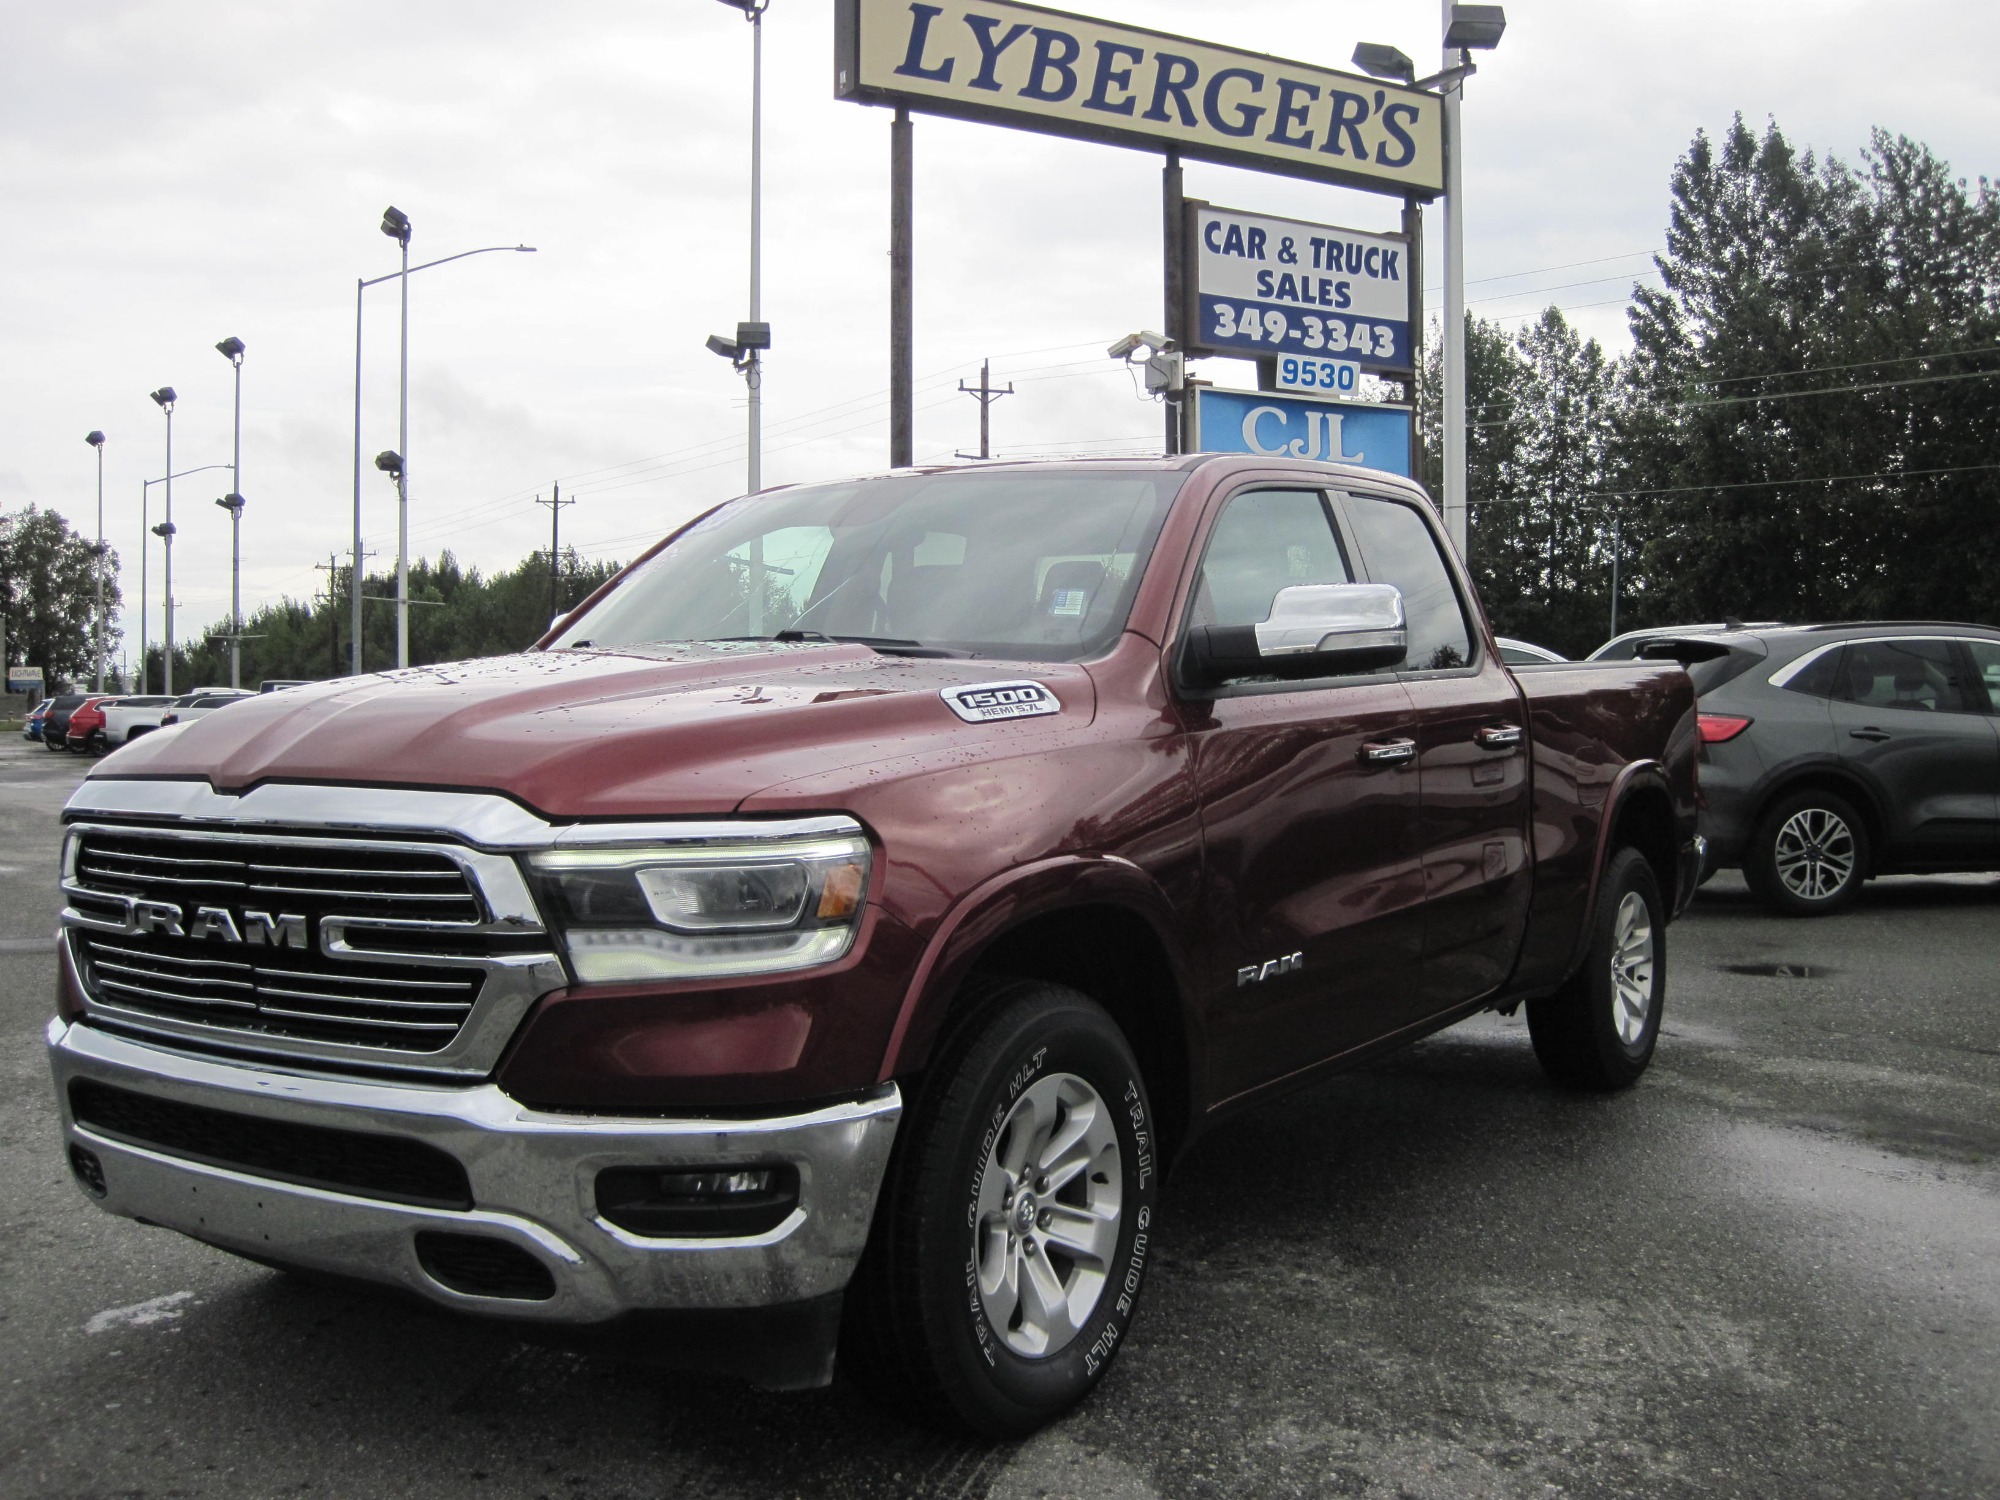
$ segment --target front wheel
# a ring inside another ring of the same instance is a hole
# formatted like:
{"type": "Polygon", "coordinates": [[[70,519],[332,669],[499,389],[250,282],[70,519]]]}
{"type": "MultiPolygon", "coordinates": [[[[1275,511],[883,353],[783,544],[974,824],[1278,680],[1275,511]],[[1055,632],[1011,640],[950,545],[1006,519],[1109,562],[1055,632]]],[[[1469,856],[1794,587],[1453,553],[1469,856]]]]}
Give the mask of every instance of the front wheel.
{"type": "Polygon", "coordinates": [[[1604,1091],[1629,1087],[1644,1073],[1652,1057],[1660,1026],[1665,984],[1665,916],[1654,871],[1637,849],[1619,849],[1606,864],[1593,917],[1590,948],[1581,969],[1555,994],[1527,1003],[1528,1026],[1537,1059],[1551,1079],[1572,1087],[1604,1091]]]}
{"type": "Polygon", "coordinates": [[[1161,1166],[1145,1083],[1123,1033],[1095,1001],[1062,986],[1031,981],[979,981],[979,1014],[936,1057],[895,1148],[868,1249],[849,1292],[842,1333],[842,1363],[877,1397],[943,1425],[997,1437],[1030,1433],[1080,1400],[1101,1379],[1130,1327],[1152,1245],[1161,1166]]]}

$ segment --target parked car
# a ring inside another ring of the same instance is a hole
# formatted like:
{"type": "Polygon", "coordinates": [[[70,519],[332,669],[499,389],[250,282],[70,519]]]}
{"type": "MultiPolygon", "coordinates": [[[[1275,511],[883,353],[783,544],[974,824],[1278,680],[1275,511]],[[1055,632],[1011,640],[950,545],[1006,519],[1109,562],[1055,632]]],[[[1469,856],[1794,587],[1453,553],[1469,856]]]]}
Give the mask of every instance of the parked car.
{"type": "Polygon", "coordinates": [[[107,696],[91,696],[73,711],[65,731],[66,748],[73,752],[103,754],[109,748],[104,739],[105,707],[118,700],[107,696]]]}
{"type": "Polygon", "coordinates": [[[173,700],[161,717],[159,728],[190,722],[218,709],[259,695],[245,690],[222,688],[197,690],[173,700]]]}
{"type": "Polygon", "coordinates": [[[268,693],[311,684],[312,679],[266,679],[259,682],[258,693],[268,693]]]}
{"type": "MultiPolygon", "coordinates": [[[[261,697],[127,747],[91,774],[66,807],[61,1015],[46,1034],[72,1174],[97,1205],[257,1259],[395,1286],[446,1308],[566,1330],[643,1313],[647,1349],[794,1387],[826,1382],[836,1355],[897,1410],[990,1434],[1027,1432],[1084,1397],[1114,1360],[1171,1226],[1158,1212],[1168,1162],[1228,1114],[1489,1009],[1524,1007],[1536,1057],[1564,1085],[1609,1091],[1638,1081],[1659,1037],[1667,927],[1697,878],[1694,690],[1674,662],[1511,671],[1499,661],[1471,585],[1421,488],[1374,470],[1205,453],[1177,459],[922,470],[741,497],[678,532],[526,653],[373,678],[261,697]]],[[[1157,1358],[1201,1358],[1157,1328],[1157,1358]]]]}
{"type": "Polygon", "coordinates": [[[1539,665],[1569,662],[1569,658],[1546,647],[1513,638],[1498,636],[1494,641],[1502,662],[1510,666],[1523,665],[1539,665]]]}
{"type": "Polygon", "coordinates": [[[24,736],[31,741],[37,741],[41,738],[44,720],[54,700],[50,698],[44,698],[26,717],[23,728],[24,736]]]}
{"type": "Polygon", "coordinates": [[[102,732],[107,748],[116,748],[159,727],[166,712],[176,700],[162,695],[133,695],[119,698],[105,705],[106,722],[102,732]]]}
{"type": "Polygon", "coordinates": [[[1712,868],[1740,867],[1753,890],[1776,911],[1821,916],[1850,904],[1867,878],[1894,872],[2000,870],[2000,630],[1952,622],[1870,622],[1728,632],[1689,640],[1690,674],[1698,691],[1704,809],[1701,820],[1712,868]]]}
{"type": "Polygon", "coordinates": [[[1585,660],[1631,660],[1640,656],[1643,647],[1652,642],[1701,635],[1710,635],[1739,630],[1756,630],[1782,628],[1782,622],[1773,621],[1757,622],[1728,621],[1697,624],[1654,627],[1627,632],[1614,637],[1590,652],[1585,660]]]}
{"type": "Polygon", "coordinates": [[[57,695],[51,702],[43,720],[41,738],[44,747],[54,753],[67,749],[67,732],[70,716],[92,695],[79,693],[57,695]]]}

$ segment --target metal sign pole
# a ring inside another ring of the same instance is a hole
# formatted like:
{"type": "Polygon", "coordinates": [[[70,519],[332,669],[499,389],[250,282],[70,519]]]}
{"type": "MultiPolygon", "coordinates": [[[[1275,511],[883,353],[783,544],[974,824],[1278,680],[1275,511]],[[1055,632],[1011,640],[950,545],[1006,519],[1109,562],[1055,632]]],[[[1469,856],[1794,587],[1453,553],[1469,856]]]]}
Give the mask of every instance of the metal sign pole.
{"type": "Polygon", "coordinates": [[[898,105],[891,128],[891,212],[890,401],[891,407],[890,466],[897,469],[913,464],[913,166],[912,125],[908,109],[898,105]]]}
{"type": "MultiPolygon", "coordinates": [[[[1164,332],[1177,348],[1185,348],[1186,279],[1183,177],[1179,151],[1169,150],[1165,154],[1162,182],[1163,190],[1164,332]]],[[[1171,457],[1184,451],[1182,395],[1171,391],[1165,393],[1165,453],[1171,457]]]]}
{"type": "Polygon", "coordinates": [[[1412,476],[1423,482],[1425,471],[1421,424],[1421,396],[1424,367],[1423,347],[1424,321],[1423,289],[1424,281],[1422,209],[1418,200],[1406,197],[1402,215],[1402,232],[1408,239],[1407,269],[1409,294],[1410,361],[1412,372],[1406,384],[1408,402],[1412,409],[1410,471],[1412,476]]]}

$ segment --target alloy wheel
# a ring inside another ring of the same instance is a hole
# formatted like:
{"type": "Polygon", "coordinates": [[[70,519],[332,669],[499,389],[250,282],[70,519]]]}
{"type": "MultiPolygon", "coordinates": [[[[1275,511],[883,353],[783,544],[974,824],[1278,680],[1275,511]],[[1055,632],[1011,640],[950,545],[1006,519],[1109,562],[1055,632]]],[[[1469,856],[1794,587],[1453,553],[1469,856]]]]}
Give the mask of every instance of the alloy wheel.
{"type": "Polygon", "coordinates": [[[1068,1345],[1090,1318],[1103,1293],[1119,1237],[1122,1185],[1121,1152],[1110,1106],[1084,1078],[1062,1072],[1038,1080],[1018,1097],[988,1146],[975,1213],[973,1250],[979,1293],[988,1321],[1014,1353],[1029,1358],[1048,1357],[1068,1345]]]}
{"type": "Polygon", "coordinates": [[[1636,1045],[1644,1032],[1651,1009],[1656,948],[1654,930],[1646,900],[1633,890],[1624,895],[1614,918],[1612,969],[1614,1023],[1620,1039],[1628,1046],[1636,1045]]]}
{"type": "Polygon", "coordinates": [[[1856,874],[1857,850],[1854,835],[1845,820],[1825,807],[1808,806],[1800,809],[1782,824],[1774,842],[1774,861],[1778,877],[1788,891],[1803,901],[1825,901],[1842,891],[1856,874]]]}

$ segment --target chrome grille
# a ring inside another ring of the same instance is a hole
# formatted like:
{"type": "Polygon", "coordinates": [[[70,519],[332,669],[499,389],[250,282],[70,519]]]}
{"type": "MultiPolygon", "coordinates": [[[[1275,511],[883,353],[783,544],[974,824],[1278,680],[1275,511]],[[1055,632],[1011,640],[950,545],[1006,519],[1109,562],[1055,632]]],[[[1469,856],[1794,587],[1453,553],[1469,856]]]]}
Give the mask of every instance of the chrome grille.
{"type": "Polygon", "coordinates": [[[189,903],[269,905],[316,915],[419,920],[428,923],[477,923],[481,909],[461,867],[446,853],[345,843],[316,847],[312,844],[222,840],[195,834],[93,829],[86,833],[78,853],[77,878],[93,889],[189,903]]]}
{"type": "Polygon", "coordinates": [[[88,826],[80,831],[67,888],[79,974],[95,1007],[119,1017],[307,1043],[332,1043],[409,1054],[449,1048],[472,1014],[497,949],[522,952],[522,941],[545,948],[541,936],[496,937],[466,866],[447,849],[321,837],[88,826]],[[196,932],[202,908],[217,910],[249,936],[254,913],[294,919],[288,943],[266,924],[249,942],[196,932]],[[175,907],[185,934],[132,921],[134,901],[175,907]]]}

